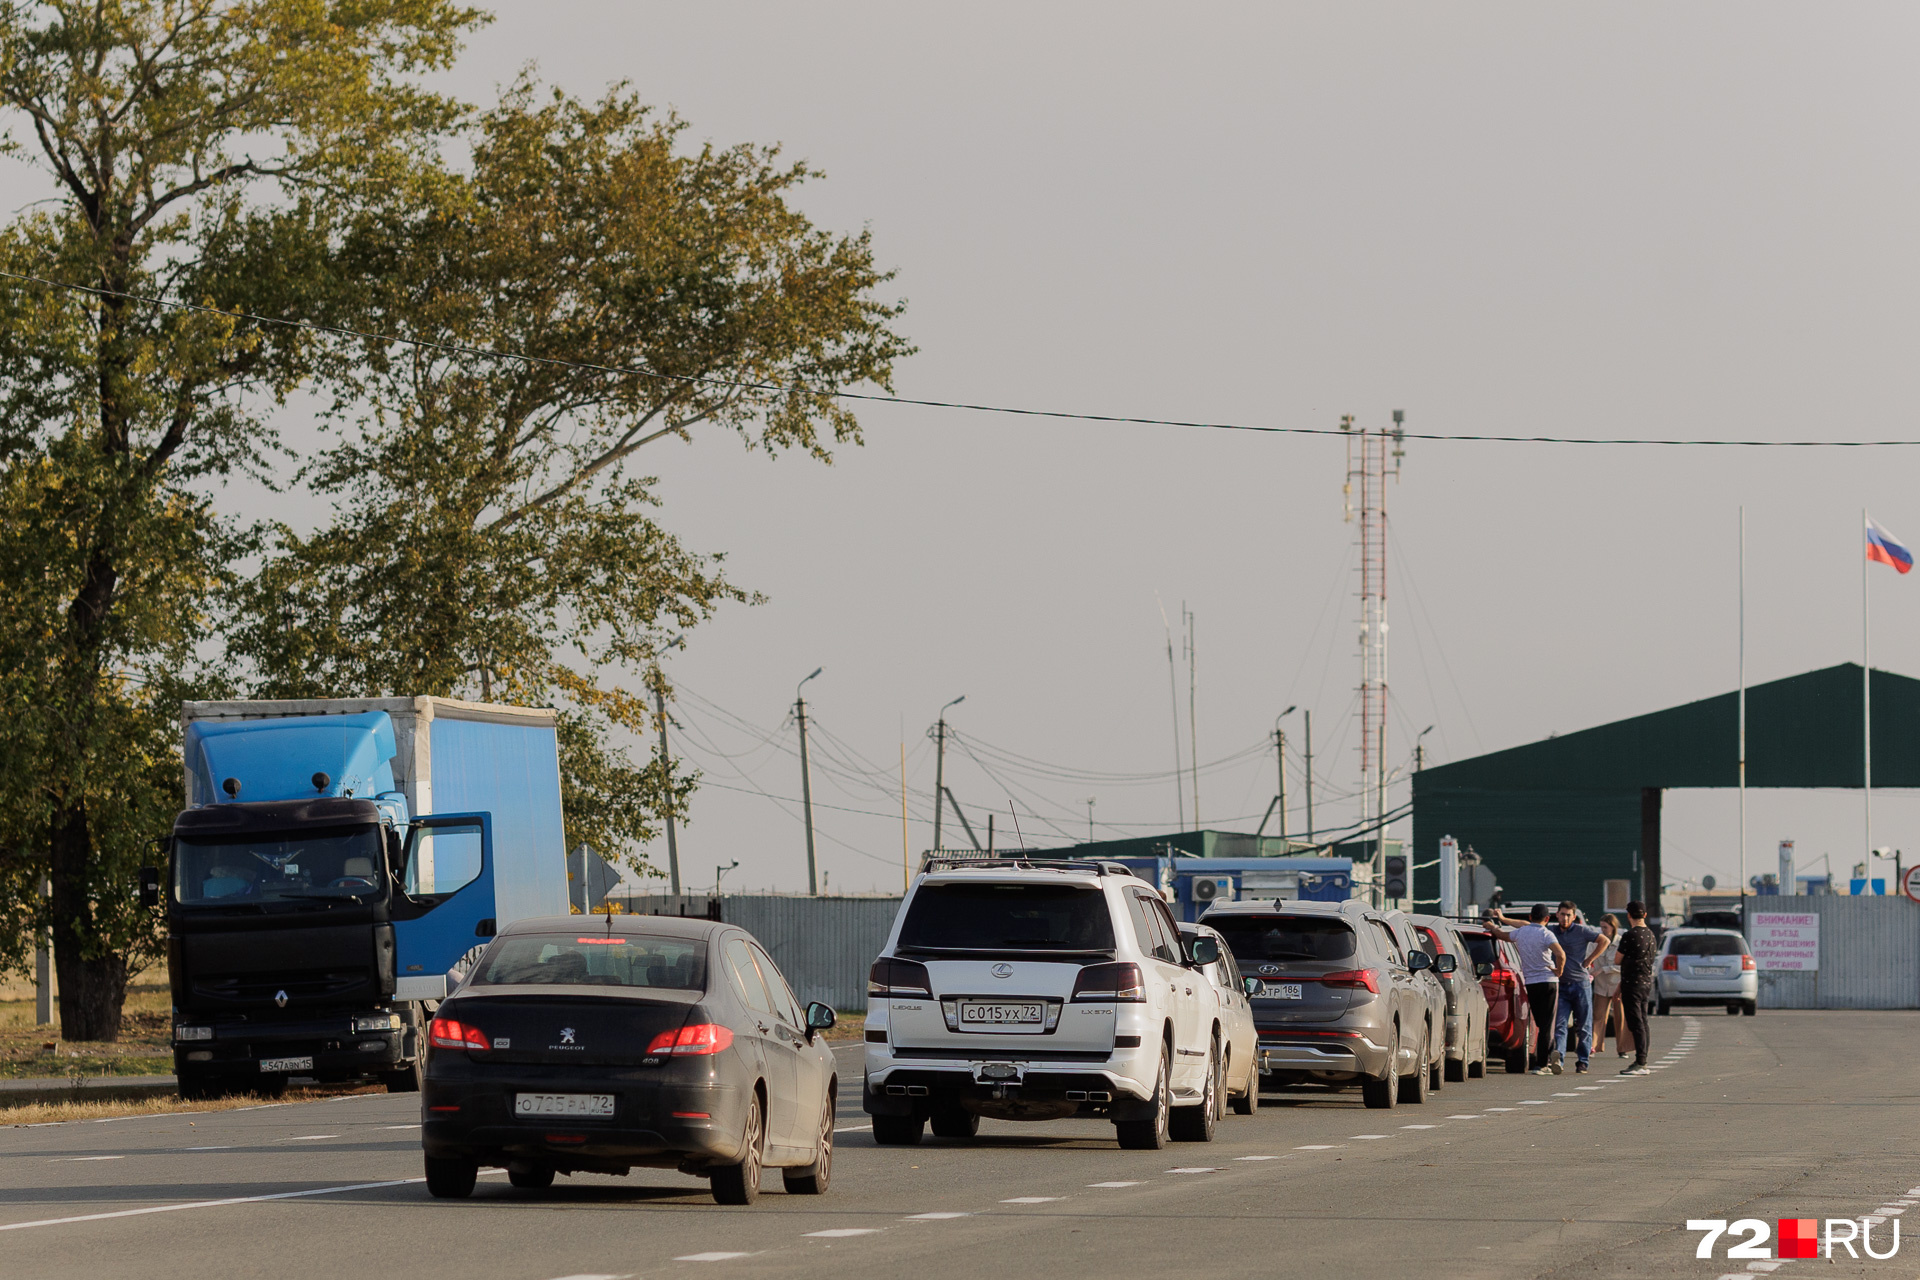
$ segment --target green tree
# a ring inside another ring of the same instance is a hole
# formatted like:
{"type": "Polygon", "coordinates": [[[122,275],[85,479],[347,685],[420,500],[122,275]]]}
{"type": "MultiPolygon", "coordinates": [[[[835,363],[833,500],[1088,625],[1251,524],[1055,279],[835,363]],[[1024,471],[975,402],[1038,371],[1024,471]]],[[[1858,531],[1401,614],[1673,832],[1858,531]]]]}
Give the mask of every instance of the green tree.
{"type": "Polygon", "coordinates": [[[131,870],[178,802],[179,774],[172,722],[179,684],[207,630],[207,603],[222,581],[231,545],[205,494],[222,476],[263,474],[274,440],[257,410],[299,382],[314,352],[309,335],[241,317],[301,315],[336,286],[326,258],[331,211],[355,191],[377,189],[421,134],[447,126],[454,106],[414,84],[416,74],[447,65],[475,13],[438,0],[0,0],[0,144],[35,163],[53,182],[54,202],[0,230],[0,268],[88,287],[91,294],[0,278],[0,678],[8,720],[0,778],[1,961],[17,964],[25,928],[52,926],[63,1033],[69,1039],[114,1039],[129,969],[153,951],[153,922],[131,904],[131,870]],[[35,893],[43,876],[53,881],[49,905],[35,893]]]}
{"type": "Polygon", "coordinates": [[[874,294],[891,277],[875,267],[868,235],[836,235],[813,226],[787,199],[814,172],[766,147],[682,147],[683,121],[653,113],[624,88],[586,104],[522,80],[474,125],[469,163],[424,165],[345,231],[333,261],[357,281],[335,323],[394,337],[351,343],[327,367],[340,442],[309,465],[305,480],[336,503],[336,521],[308,537],[280,526],[266,567],[240,594],[233,648],[255,663],[262,695],[434,693],[560,706],[568,840],[634,859],[666,804],[682,802],[691,779],[667,777],[656,757],[637,767],[618,745],[619,731],[644,732],[661,644],[746,594],[726,580],[720,556],[693,553],[655,519],[654,479],[633,468],[641,449],[706,430],[736,434],[754,449],[801,450],[828,461],[832,444],[858,441],[858,422],[834,393],[862,382],[890,388],[892,363],[912,349],[891,327],[903,308],[874,294]]]}

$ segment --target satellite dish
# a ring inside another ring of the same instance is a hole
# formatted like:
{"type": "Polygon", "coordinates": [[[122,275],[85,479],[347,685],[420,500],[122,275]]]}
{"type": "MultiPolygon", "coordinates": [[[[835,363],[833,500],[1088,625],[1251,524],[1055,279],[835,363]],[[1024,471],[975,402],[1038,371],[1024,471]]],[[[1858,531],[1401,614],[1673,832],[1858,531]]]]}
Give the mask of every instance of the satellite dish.
{"type": "Polygon", "coordinates": [[[1704,889],[1709,890],[1715,889],[1716,881],[1714,876],[1710,874],[1702,877],[1702,885],[1704,889]]]}

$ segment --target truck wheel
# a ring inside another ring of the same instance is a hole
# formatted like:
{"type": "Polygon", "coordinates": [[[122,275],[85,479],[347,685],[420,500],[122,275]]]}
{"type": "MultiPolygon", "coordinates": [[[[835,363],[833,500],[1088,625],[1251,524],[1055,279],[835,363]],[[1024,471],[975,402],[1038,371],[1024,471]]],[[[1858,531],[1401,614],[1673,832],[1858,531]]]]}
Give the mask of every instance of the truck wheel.
{"type": "Polygon", "coordinates": [[[424,1065],[422,1059],[416,1058],[411,1064],[403,1066],[395,1070],[383,1073],[382,1079],[389,1093],[417,1093],[421,1090],[424,1073],[424,1065]]]}
{"type": "Polygon", "coordinates": [[[916,1145],[921,1141],[925,1126],[924,1118],[914,1116],[897,1116],[875,1115],[871,1117],[871,1129],[876,1144],[890,1146],[907,1146],[916,1145]]]}
{"type": "Polygon", "coordinates": [[[466,1199],[471,1195],[476,1185],[478,1166],[476,1161],[426,1156],[425,1161],[426,1183],[430,1194],[436,1198],[466,1199]]]}
{"type": "Polygon", "coordinates": [[[955,1105],[937,1109],[930,1118],[931,1131],[935,1137],[951,1139],[971,1139],[978,1135],[979,1116],[955,1105]]]}

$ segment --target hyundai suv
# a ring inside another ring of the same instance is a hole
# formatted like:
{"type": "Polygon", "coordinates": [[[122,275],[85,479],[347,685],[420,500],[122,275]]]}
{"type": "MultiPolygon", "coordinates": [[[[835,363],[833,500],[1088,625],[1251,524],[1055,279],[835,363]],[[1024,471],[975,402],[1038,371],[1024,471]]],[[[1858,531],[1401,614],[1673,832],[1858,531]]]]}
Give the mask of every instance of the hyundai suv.
{"type": "Polygon", "coordinates": [[[1223,1035],[1208,978],[1198,970],[1218,959],[1218,941],[1202,936],[1185,949],[1162,895],[1119,862],[1009,860],[952,864],[932,859],[908,892],[870,977],[863,1098],[878,1144],[917,1144],[930,1121],[935,1136],[965,1139],[976,1134],[981,1117],[1035,1122],[1083,1115],[1111,1119],[1122,1148],[1158,1149],[1169,1139],[1209,1141],[1224,1104],[1223,1035]]]}
{"type": "Polygon", "coordinates": [[[1260,901],[1217,903],[1202,918],[1225,938],[1244,974],[1259,985],[1251,990],[1254,1018],[1270,1089],[1320,1083],[1342,1088],[1358,1082],[1368,1108],[1391,1108],[1399,1102],[1422,1103],[1441,1080],[1446,1048],[1445,997],[1434,975],[1457,967],[1454,955],[1430,956],[1418,946],[1404,914],[1374,910],[1356,899],[1338,902],[1260,901]]]}

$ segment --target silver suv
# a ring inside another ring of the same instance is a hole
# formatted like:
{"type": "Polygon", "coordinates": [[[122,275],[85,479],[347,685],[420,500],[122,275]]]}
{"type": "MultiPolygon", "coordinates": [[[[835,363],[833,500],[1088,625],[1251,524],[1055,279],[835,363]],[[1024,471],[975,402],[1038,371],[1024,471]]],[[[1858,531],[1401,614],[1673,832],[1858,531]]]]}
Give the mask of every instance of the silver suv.
{"type": "Polygon", "coordinates": [[[908,892],[869,982],[864,1099],[877,1143],[917,1144],[929,1120],[937,1137],[969,1138],[983,1117],[1031,1122],[1090,1115],[1113,1120],[1121,1147],[1158,1150],[1168,1139],[1208,1141],[1224,1108],[1223,1039],[1208,981],[1197,969],[1218,959],[1218,941],[1202,936],[1183,951],[1177,927],[1162,897],[1121,863],[1017,861],[930,864],[908,892]]]}

